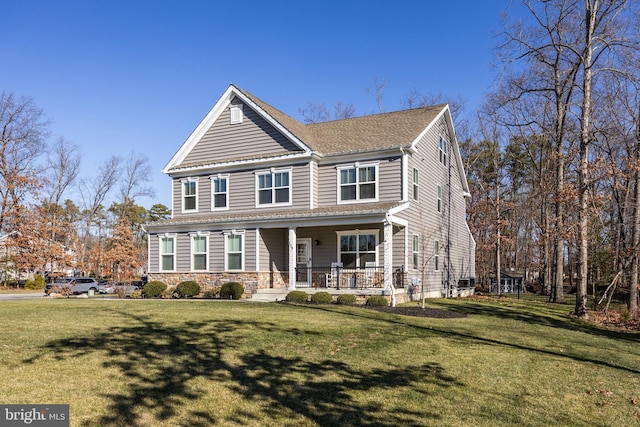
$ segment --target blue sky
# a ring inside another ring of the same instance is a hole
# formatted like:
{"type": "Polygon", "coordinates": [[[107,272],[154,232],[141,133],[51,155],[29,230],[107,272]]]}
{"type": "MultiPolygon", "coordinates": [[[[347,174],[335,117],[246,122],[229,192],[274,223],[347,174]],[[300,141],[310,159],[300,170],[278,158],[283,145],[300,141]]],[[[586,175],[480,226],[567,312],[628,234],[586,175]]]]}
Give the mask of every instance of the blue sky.
{"type": "Polygon", "coordinates": [[[0,71],[0,91],[30,96],[52,121],[53,136],[62,136],[82,148],[83,173],[90,176],[98,163],[113,154],[127,157],[132,151],[147,155],[152,168],[156,198],[136,200],[146,208],[157,202],[170,206],[170,179],[161,170],[231,82],[301,121],[299,110],[309,103],[323,103],[331,108],[338,101],[355,104],[357,116],[377,112],[376,100],[366,91],[376,77],[387,81],[383,100],[385,112],[401,109],[400,101],[414,88],[426,95],[439,93],[466,98],[473,109],[494,80],[491,65],[496,32],[500,30],[500,12],[508,5],[506,0],[340,1],[191,1],[187,0],[109,1],[0,0],[0,38],[3,42],[0,71]]]}

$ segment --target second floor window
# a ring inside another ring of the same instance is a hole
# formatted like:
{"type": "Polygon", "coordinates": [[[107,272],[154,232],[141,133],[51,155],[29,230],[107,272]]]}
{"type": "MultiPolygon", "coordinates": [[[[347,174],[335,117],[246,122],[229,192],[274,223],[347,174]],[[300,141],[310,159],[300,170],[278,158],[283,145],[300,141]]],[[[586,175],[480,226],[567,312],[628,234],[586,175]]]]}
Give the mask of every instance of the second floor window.
{"type": "Polygon", "coordinates": [[[197,181],[184,181],[182,186],[183,190],[182,192],[183,198],[183,211],[197,211],[197,181]]]}
{"type": "Polygon", "coordinates": [[[226,209],[228,206],[228,177],[217,177],[212,179],[212,209],[226,209]]]}
{"type": "Polygon", "coordinates": [[[287,204],[291,204],[291,198],[290,171],[274,171],[257,174],[257,205],[287,204]]]}
{"type": "Polygon", "coordinates": [[[419,194],[419,178],[418,169],[414,167],[413,172],[413,198],[414,200],[418,200],[419,194]]]}
{"type": "Polygon", "coordinates": [[[437,212],[440,213],[442,212],[442,187],[439,185],[437,185],[437,212]]]}
{"type": "Polygon", "coordinates": [[[440,135],[439,142],[439,159],[442,164],[446,166],[447,164],[447,154],[448,156],[447,141],[441,136],[440,135]]]}
{"type": "Polygon", "coordinates": [[[365,200],[377,199],[377,165],[357,165],[352,167],[342,167],[338,169],[339,177],[339,201],[343,202],[365,200]]]}

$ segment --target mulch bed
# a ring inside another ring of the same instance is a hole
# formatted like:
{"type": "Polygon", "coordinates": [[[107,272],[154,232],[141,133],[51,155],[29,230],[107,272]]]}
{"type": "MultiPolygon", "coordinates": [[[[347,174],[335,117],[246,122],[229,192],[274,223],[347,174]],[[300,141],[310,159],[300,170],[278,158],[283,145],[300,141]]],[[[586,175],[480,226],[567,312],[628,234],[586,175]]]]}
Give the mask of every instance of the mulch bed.
{"type": "Polygon", "coordinates": [[[409,316],[431,318],[464,318],[468,316],[464,313],[461,313],[447,310],[431,308],[426,308],[406,306],[396,307],[382,307],[368,306],[364,305],[365,308],[377,311],[393,314],[397,314],[409,316]]]}

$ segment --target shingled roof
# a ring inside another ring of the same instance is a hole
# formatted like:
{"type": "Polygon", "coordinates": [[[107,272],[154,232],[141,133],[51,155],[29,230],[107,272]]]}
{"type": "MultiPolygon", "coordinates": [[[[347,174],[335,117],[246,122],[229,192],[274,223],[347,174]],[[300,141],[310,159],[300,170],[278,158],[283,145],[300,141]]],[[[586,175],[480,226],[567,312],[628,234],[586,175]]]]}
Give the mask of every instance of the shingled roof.
{"type": "MultiPolygon", "coordinates": [[[[249,153],[236,157],[230,157],[223,159],[204,159],[198,162],[183,163],[190,150],[194,147],[235,97],[248,104],[300,148],[300,152],[292,152],[291,155],[304,154],[312,154],[322,157],[410,148],[417,139],[448,107],[444,104],[318,123],[304,124],[249,93],[231,84],[222,96],[164,168],[164,172],[169,173],[196,167],[212,166],[216,164],[252,160],[256,156],[249,153]]],[[[265,158],[264,152],[259,158],[265,158]]]]}
{"type": "Polygon", "coordinates": [[[249,93],[236,87],[242,93],[309,147],[321,155],[329,155],[351,153],[403,147],[408,148],[419,135],[443,110],[444,104],[338,120],[309,124],[304,124],[275,108],[249,93]]]}

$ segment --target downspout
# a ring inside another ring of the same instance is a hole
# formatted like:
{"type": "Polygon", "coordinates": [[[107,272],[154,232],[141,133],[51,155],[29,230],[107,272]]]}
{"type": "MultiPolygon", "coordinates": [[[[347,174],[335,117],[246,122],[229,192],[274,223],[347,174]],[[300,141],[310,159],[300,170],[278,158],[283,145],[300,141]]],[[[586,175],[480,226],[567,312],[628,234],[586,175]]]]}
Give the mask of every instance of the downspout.
{"type": "Polygon", "coordinates": [[[383,227],[384,235],[384,252],[385,256],[384,263],[384,289],[390,291],[391,297],[391,306],[395,308],[396,304],[395,289],[392,278],[392,249],[393,227],[387,211],[385,214],[385,223],[383,227]]]}
{"type": "Polygon", "coordinates": [[[447,239],[447,294],[449,294],[452,288],[451,283],[451,214],[452,209],[451,200],[452,189],[451,186],[451,158],[449,158],[448,171],[448,216],[447,239]]]}

